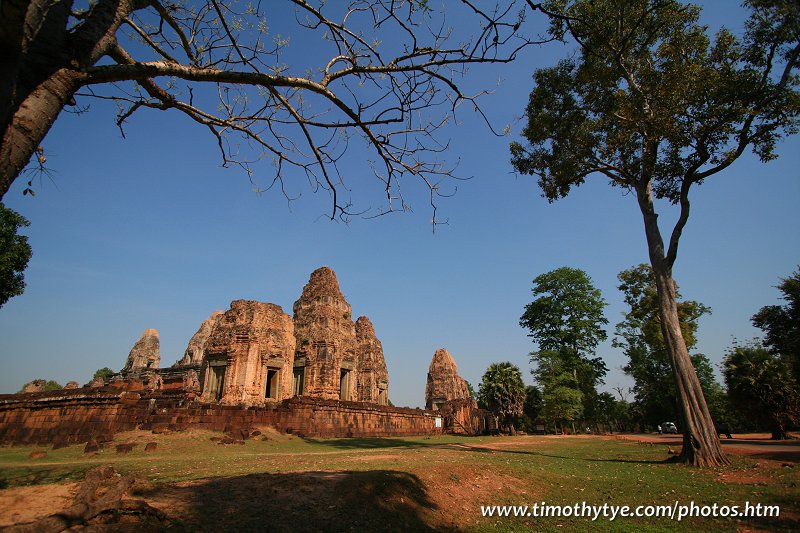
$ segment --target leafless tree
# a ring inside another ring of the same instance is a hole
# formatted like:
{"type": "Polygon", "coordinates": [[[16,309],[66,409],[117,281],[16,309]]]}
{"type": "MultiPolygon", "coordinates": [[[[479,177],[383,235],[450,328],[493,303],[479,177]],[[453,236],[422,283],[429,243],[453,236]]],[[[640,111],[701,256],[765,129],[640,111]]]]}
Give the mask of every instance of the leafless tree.
{"type": "Polygon", "coordinates": [[[449,144],[438,135],[463,103],[482,113],[476,99],[486,91],[464,92],[462,76],[471,65],[508,62],[534,41],[522,34],[526,6],[513,0],[500,0],[495,4],[462,0],[435,7],[425,0],[274,1],[202,0],[98,0],[90,3],[68,0],[3,0],[0,4],[0,199],[25,169],[42,168],[47,156],[42,140],[63,109],[86,104],[89,98],[114,100],[118,106],[117,123],[121,130],[137,111],[146,108],[179,112],[209,131],[218,146],[224,166],[240,166],[248,176],[264,179],[263,159],[271,163],[265,188],[279,187],[289,199],[292,195],[287,188],[288,179],[305,178],[313,189],[331,193],[331,217],[346,219],[356,213],[372,216],[406,208],[400,179],[409,175],[419,178],[429,191],[435,219],[435,198],[441,194],[440,180],[453,176],[453,162],[443,155],[449,144]],[[368,213],[353,205],[346,192],[352,183],[339,168],[343,157],[353,142],[365,143],[372,155],[365,169],[382,182],[386,202],[368,213]]]}

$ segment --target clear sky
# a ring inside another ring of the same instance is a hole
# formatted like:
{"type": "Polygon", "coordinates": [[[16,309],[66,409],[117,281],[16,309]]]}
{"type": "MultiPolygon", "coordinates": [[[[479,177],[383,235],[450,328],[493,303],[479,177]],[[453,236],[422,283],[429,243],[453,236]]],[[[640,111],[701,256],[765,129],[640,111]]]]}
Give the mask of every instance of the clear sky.
{"type": "MultiPolygon", "coordinates": [[[[427,368],[437,347],[450,350],[463,376],[477,388],[484,370],[493,362],[510,361],[518,365],[531,384],[529,354],[535,347],[517,323],[530,294],[532,278],[563,265],[585,269],[608,302],[609,340],[597,352],[611,369],[603,389],[632,384],[621,371],[625,356],[609,342],[624,307],[615,276],[622,270],[647,260],[642,221],[634,200],[597,177],[554,205],[541,198],[533,178],[513,175],[509,159],[508,142],[518,139],[533,69],[551,65],[569,51],[559,43],[531,50],[514,65],[473,71],[473,81],[497,86],[484,107],[496,125],[512,124],[511,136],[495,138],[468,109],[458,115],[462,121],[448,131],[450,160],[460,159],[458,190],[453,197],[441,200],[438,217],[450,220],[433,235],[422,189],[408,181],[413,212],[345,224],[328,220],[329,198],[298,186],[303,195],[290,205],[278,193],[255,194],[246,176],[236,169],[223,169],[210,135],[175,113],[143,112],[131,118],[123,140],[114,123],[114,108],[96,101],[85,115],[62,114],[45,141],[54,180],[35,182],[37,197],[23,197],[20,179],[3,201],[32,221],[25,231],[35,252],[26,272],[27,290],[0,309],[0,393],[12,393],[34,378],[87,383],[97,368],[121,369],[132,346],[147,327],[160,331],[162,367],[180,358],[191,336],[214,309],[225,310],[233,299],[254,299],[278,304],[289,313],[313,269],[325,264],[334,269],[355,316],[369,315],[383,346],[390,377],[390,398],[395,405],[423,406],[427,368]]],[[[758,334],[748,319],[762,306],[780,302],[775,285],[800,264],[800,137],[781,143],[778,160],[765,165],[749,155],[694,191],[692,212],[674,272],[685,298],[701,301],[714,311],[700,322],[698,348],[717,365],[733,337],[746,340],[758,334]]],[[[381,199],[362,153],[352,150],[345,164],[353,188],[378,205],[381,199]]],[[[727,2],[709,2],[702,19],[716,29],[721,23],[740,31],[746,12],[727,2]]],[[[660,219],[675,218],[667,210],[660,219]]]]}

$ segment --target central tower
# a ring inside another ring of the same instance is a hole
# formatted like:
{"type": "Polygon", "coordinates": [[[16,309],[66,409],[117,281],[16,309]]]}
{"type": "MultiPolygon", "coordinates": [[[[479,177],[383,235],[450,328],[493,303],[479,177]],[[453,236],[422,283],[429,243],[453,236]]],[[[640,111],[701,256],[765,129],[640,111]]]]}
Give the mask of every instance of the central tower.
{"type": "Polygon", "coordinates": [[[334,271],[324,265],[312,273],[299,298],[293,305],[296,351],[293,368],[293,395],[306,396],[324,399],[357,400],[356,391],[357,366],[356,349],[356,336],[351,307],[342,294],[334,271]]]}

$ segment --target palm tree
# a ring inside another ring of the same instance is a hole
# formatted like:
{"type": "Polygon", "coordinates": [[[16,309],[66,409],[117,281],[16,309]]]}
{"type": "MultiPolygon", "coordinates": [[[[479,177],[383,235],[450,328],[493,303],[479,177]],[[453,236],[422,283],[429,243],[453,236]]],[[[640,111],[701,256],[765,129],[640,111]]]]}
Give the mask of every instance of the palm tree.
{"type": "Polygon", "coordinates": [[[503,362],[490,365],[483,376],[478,393],[478,402],[482,407],[491,411],[499,418],[500,427],[513,434],[513,421],[522,416],[526,393],[520,369],[516,366],[509,362],[503,362]]]}

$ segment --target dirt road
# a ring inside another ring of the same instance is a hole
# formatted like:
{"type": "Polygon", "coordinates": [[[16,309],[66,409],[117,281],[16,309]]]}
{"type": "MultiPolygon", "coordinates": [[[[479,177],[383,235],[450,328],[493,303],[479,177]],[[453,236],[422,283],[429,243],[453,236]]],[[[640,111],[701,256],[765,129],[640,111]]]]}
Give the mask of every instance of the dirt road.
{"type": "MultiPolygon", "coordinates": [[[[723,450],[729,453],[759,457],[772,460],[792,462],[796,463],[800,462],[800,439],[784,441],[774,441],[770,439],[770,434],[764,433],[754,433],[752,434],[732,434],[733,438],[729,439],[724,437],[721,440],[723,450]]],[[[682,435],[636,434],[622,434],[617,436],[628,439],[663,444],[679,450],[682,445],[682,435]]]]}

